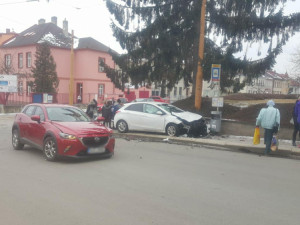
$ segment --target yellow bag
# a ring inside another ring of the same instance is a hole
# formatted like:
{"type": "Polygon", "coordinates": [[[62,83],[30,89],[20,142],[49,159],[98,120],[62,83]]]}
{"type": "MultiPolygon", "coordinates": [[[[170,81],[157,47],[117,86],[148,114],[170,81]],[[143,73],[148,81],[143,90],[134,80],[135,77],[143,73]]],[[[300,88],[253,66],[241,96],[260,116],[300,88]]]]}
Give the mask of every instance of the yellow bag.
{"type": "Polygon", "coordinates": [[[253,143],[255,145],[260,144],[260,131],[259,127],[256,127],[254,132],[253,143]]]}

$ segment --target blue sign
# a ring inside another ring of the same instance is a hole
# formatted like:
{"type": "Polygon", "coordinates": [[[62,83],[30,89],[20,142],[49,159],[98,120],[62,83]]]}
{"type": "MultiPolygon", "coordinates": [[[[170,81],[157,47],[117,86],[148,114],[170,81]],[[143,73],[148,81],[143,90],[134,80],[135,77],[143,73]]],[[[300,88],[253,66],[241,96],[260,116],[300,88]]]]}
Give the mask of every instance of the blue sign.
{"type": "Polygon", "coordinates": [[[221,67],[221,65],[219,64],[212,64],[211,74],[212,80],[213,81],[220,81],[221,67]]]}

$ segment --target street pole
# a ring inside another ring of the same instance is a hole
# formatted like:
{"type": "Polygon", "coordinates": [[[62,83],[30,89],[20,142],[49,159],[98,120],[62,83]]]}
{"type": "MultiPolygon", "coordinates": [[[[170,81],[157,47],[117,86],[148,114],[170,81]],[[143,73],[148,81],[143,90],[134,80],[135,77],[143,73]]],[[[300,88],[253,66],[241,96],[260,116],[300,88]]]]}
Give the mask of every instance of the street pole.
{"type": "Polygon", "coordinates": [[[71,56],[70,63],[71,67],[70,70],[70,74],[69,91],[69,105],[73,105],[73,91],[74,75],[74,51],[73,47],[74,37],[74,32],[72,29],[72,36],[71,40],[72,38],[71,45],[71,56]]]}
{"type": "Polygon", "coordinates": [[[202,0],[201,12],[200,23],[200,32],[199,41],[198,58],[199,56],[198,62],[196,78],[195,98],[195,107],[198,111],[199,110],[201,109],[202,97],[203,74],[203,70],[202,66],[204,55],[204,46],[205,28],[205,24],[206,4],[206,0],[202,0]]]}

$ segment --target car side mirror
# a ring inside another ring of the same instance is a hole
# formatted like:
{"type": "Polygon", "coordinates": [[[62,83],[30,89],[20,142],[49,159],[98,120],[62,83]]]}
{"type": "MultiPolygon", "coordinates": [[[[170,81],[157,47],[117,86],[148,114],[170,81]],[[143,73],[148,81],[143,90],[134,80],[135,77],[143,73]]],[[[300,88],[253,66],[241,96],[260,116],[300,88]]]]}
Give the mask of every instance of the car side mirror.
{"type": "Polygon", "coordinates": [[[161,111],[157,111],[156,114],[159,115],[163,115],[163,112],[161,111]]]}
{"type": "Polygon", "coordinates": [[[37,122],[40,123],[40,116],[38,115],[35,115],[31,116],[31,118],[32,120],[37,122]]]}
{"type": "Polygon", "coordinates": [[[95,119],[99,122],[102,122],[106,119],[104,117],[100,116],[99,116],[95,119]]]}

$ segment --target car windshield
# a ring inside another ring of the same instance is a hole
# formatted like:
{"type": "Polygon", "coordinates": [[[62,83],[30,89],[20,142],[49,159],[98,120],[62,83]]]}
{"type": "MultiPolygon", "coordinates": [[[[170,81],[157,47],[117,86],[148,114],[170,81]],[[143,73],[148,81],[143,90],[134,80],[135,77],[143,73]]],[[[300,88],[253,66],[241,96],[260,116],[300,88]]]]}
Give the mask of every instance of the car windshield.
{"type": "Polygon", "coordinates": [[[157,105],[159,106],[165,110],[171,113],[172,112],[179,113],[184,112],[184,111],[172,105],[168,104],[161,104],[157,105]]]}
{"type": "Polygon", "coordinates": [[[85,122],[90,121],[90,120],[85,113],[81,110],[76,108],[70,107],[46,107],[47,111],[49,120],[55,121],[66,122],[85,122]]]}

